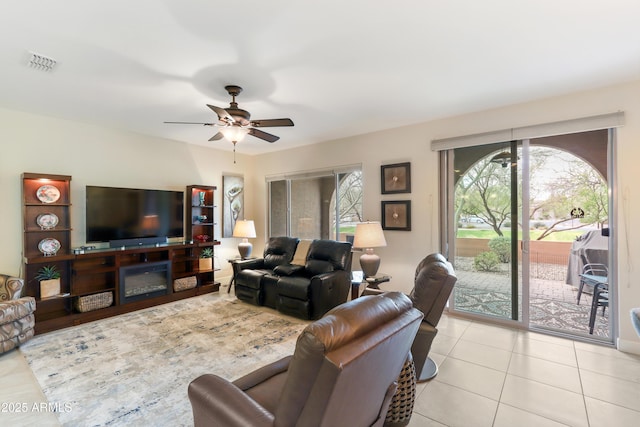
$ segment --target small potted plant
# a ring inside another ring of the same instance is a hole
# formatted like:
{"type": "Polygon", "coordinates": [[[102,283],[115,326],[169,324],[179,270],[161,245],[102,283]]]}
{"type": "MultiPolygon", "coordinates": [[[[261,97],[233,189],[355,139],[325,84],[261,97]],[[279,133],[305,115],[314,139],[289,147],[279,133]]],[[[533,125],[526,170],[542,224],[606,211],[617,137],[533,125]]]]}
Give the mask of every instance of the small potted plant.
{"type": "Polygon", "coordinates": [[[207,247],[202,250],[200,254],[199,265],[199,270],[212,270],[212,259],[214,254],[213,252],[213,248],[207,247]]]}
{"type": "Polygon", "coordinates": [[[60,281],[61,275],[56,266],[54,265],[48,265],[40,268],[34,279],[40,280],[40,298],[44,298],[54,296],[60,294],[60,281]]]}

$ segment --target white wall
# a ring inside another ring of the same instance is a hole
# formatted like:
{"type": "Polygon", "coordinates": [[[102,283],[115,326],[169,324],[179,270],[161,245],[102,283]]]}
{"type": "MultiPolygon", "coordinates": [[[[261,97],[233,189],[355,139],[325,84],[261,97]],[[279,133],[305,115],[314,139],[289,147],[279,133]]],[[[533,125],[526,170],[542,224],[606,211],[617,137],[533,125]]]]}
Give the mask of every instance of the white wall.
{"type": "MultiPolygon", "coordinates": [[[[412,200],[412,232],[386,231],[387,247],[376,249],[382,259],[380,271],[394,276],[390,286],[405,292],[411,290],[415,265],[425,255],[438,249],[438,155],[430,150],[430,140],[435,139],[588,116],[617,111],[625,111],[626,125],[618,132],[617,171],[617,229],[613,229],[618,239],[616,254],[618,260],[620,348],[640,353],[640,343],[629,321],[629,308],[640,305],[640,285],[635,264],[640,265],[640,232],[635,226],[634,212],[640,211],[640,201],[634,188],[640,172],[636,159],[640,158],[640,80],[632,83],[445,119],[253,157],[238,155],[238,163],[234,166],[231,153],[72,122],[42,117],[0,109],[0,135],[3,149],[0,159],[0,198],[6,205],[0,223],[0,272],[19,274],[22,231],[21,224],[20,173],[31,172],[72,175],[73,227],[72,242],[74,246],[84,243],[84,186],[88,184],[174,189],[181,189],[190,184],[222,185],[222,175],[226,173],[245,174],[245,217],[256,221],[258,239],[254,240],[254,252],[261,253],[266,233],[266,189],[265,176],[361,163],[364,176],[364,215],[367,220],[380,220],[380,200],[412,200]],[[380,195],[380,164],[412,161],[412,193],[407,195],[380,195]]],[[[218,254],[224,271],[218,276],[224,279],[230,272],[225,259],[234,255],[238,239],[223,239],[218,254]]]]}

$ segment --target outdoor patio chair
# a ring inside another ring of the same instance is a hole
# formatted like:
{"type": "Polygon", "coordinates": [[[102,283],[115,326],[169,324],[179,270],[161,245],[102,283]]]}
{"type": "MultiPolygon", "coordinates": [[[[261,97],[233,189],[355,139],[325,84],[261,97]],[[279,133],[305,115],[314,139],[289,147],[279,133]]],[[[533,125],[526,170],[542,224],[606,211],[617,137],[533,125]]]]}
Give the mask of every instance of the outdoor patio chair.
{"type": "Polygon", "coordinates": [[[577,296],[577,303],[579,306],[580,301],[585,285],[592,287],[600,284],[606,284],[608,281],[608,268],[605,264],[597,263],[589,263],[585,255],[581,255],[582,260],[584,265],[581,273],[577,296]]]}
{"type": "Polygon", "coordinates": [[[602,307],[602,313],[604,316],[606,307],[608,307],[609,301],[608,285],[605,283],[600,283],[594,285],[592,302],[590,314],[589,325],[589,334],[593,334],[598,307],[602,307]]]}

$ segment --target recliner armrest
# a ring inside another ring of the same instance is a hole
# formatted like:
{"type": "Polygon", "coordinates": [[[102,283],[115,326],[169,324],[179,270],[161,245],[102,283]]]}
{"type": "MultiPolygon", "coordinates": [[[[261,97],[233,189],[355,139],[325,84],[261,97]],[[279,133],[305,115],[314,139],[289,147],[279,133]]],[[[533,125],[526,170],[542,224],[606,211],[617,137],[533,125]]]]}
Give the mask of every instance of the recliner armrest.
{"type": "Polygon", "coordinates": [[[337,270],[332,272],[320,274],[312,277],[310,280],[309,300],[313,302],[311,317],[315,319],[322,317],[326,312],[340,304],[346,302],[351,288],[350,272],[342,270],[337,270]]]}
{"type": "Polygon", "coordinates": [[[244,391],[249,389],[267,380],[272,377],[288,370],[288,369],[292,356],[287,356],[277,361],[273,362],[247,374],[233,381],[233,384],[244,391]]]}
{"type": "Polygon", "coordinates": [[[320,281],[326,283],[333,281],[345,281],[351,283],[350,277],[350,273],[346,271],[342,270],[336,270],[330,272],[318,274],[312,277],[311,279],[320,281]]]}
{"type": "Polygon", "coordinates": [[[249,269],[260,269],[264,268],[264,259],[262,258],[258,258],[256,259],[251,259],[236,261],[236,263],[238,266],[240,270],[249,269]]]}
{"type": "Polygon", "coordinates": [[[295,264],[285,264],[274,267],[274,273],[279,276],[287,276],[296,275],[303,271],[305,268],[304,266],[295,264]]]}
{"type": "Polygon", "coordinates": [[[188,385],[188,395],[192,406],[195,426],[210,426],[214,425],[243,427],[248,426],[273,426],[274,416],[232,383],[216,375],[206,374],[197,378],[188,385]],[[219,398],[224,395],[224,399],[219,398]]]}

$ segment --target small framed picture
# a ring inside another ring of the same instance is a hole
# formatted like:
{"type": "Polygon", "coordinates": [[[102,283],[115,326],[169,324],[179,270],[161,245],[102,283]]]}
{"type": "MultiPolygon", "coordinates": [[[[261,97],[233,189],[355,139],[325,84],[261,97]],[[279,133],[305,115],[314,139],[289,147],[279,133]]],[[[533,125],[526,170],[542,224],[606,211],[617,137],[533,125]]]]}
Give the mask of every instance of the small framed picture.
{"type": "Polygon", "coordinates": [[[382,201],[381,206],[382,228],[386,230],[390,230],[411,231],[411,200],[403,200],[401,201],[382,201]]]}
{"type": "Polygon", "coordinates": [[[381,166],[381,193],[384,194],[407,193],[411,193],[411,177],[410,162],[400,163],[381,166]]]}

